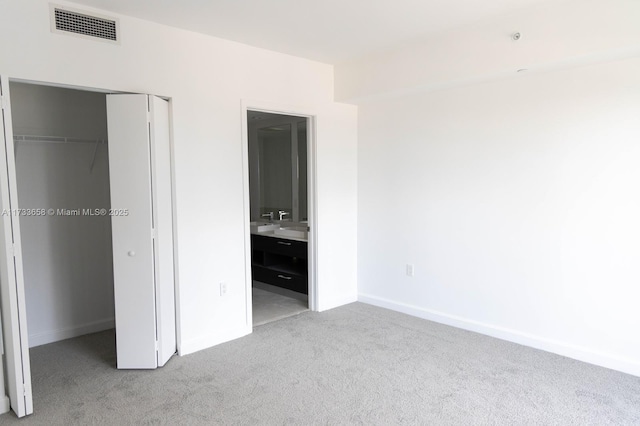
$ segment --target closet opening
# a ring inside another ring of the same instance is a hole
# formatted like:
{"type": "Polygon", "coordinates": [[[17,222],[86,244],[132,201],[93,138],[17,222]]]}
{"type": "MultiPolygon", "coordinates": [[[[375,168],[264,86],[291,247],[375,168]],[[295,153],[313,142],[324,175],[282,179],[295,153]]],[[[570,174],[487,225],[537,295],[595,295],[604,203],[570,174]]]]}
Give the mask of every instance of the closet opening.
{"type": "Polygon", "coordinates": [[[15,81],[0,75],[0,93],[3,102],[0,128],[4,149],[0,151],[0,293],[7,388],[11,407],[19,417],[33,413],[32,370],[40,398],[56,394],[54,364],[80,380],[102,369],[154,369],[164,366],[177,351],[174,202],[172,147],[170,132],[170,102],[157,96],[144,94],[118,94],[15,81]]]}
{"type": "Polygon", "coordinates": [[[77,368],[95,368],[97,363],[116,368],[114,288],[112,235],[108,147],[106,94],[82,90],[16,82],[10,84],[17,189],[19,204],[18,214],[20,218],[28,338],[34,379],[52,366],[52,352],[56,353],[57,363],[77,362],[77,368]],[[85,336],[79,339],[60,341],[85,336]]]}

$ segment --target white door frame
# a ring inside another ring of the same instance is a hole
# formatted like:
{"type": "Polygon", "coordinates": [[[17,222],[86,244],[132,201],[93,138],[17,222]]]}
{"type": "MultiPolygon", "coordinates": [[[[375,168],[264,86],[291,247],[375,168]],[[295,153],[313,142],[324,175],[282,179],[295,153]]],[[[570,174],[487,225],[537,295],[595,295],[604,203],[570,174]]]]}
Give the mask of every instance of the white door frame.
{"type": "Polygon", "coordinates": [[[1,225],[3,229],[0,234],[3,239],[0,243],[4,257],[2,264],[2,275],[9,279],[0,282],[3,311],[3,327],[6,332],[3,336],[3,346],[6,342],[7,351],[3,354],[7,364],[7,382],[12,408],[19,417],[33,413],[33,404],[31,384],[31,374],[24,283],[21,238],[20,232],[14,232],[20,229],[19,214],[13,214],[19,207],[17,190],[16,171],[9,84],[9,77],[0,76],[2,92],[2,107],[4,119],[2,145],[2,154],[0,164],[0,195],[2,199],[2,208],[7,210],[8,214],[3,215],[1,225]]]}
{"type": "Polygon", "coordinates": [[[249,331],[253,329],[252,308],[251,238],[250,227],[251,212],[250,207],[248,128],[247,114],[248,110],[277,114],[308,118],[307,133],[307,195],[309,228],[308,239],[308,302],[310,311],[317,311],[320,287],[317,278],[317,208],[316,149],[316,140],[317,112],[311,108],[279,104],[267,101],[247,100],[241,100],[242,145],[243,186],[245,254],[245,279],[246,313],[247,327],[249,331]]]}

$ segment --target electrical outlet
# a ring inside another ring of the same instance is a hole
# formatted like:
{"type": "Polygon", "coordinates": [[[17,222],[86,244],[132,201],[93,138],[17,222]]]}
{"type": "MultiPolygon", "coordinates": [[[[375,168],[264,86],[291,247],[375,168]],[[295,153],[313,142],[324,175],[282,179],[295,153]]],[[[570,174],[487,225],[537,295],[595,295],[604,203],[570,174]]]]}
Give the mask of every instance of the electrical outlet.
{"type": "Polygon", "coordinates": [[[407,264],[406,267],[406,275],[409,277],[413,277],[414,275],[414,265],[412,264],[407,264]]]}
{"type": "Polygon", "coordinates": [[[223,296],[227,294],[227,284],[223,282],[221,282],[220,285],[220,296],[223,296]]]}

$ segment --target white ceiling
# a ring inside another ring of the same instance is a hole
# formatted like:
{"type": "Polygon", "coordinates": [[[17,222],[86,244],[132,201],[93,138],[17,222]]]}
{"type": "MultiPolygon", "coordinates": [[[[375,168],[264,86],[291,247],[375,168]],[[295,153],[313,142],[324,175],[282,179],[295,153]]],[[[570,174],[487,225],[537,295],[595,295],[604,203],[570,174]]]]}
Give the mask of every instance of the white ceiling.
{"type": "Polygon", "coordinates": [[[458,28],[548,0],[252,0],[75,0],[76,3],[198,32],[280,52],[334,64],[375,51],[399,46],[406,42],[444,31],[458,28]]]}

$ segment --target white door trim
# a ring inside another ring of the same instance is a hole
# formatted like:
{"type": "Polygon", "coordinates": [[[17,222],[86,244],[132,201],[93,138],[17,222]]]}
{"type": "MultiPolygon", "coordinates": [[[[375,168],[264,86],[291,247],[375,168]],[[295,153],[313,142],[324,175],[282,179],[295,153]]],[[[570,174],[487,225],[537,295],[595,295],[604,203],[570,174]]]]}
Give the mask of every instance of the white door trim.
{"type": "Polygon", "coordinates": [[[16,171],[10,99],[9,78],[5,76],[0,76],[0,84],[2,99],[2,117],[3,141],[0,158],[0,195],[2,199],[2,209],[7,210],[1,221],[3,241],[0,241],[2,247],[0,251],[5,256],[2,260],[2,273],[1,292],[3,312],[3,325],[4,329],[3,342],[6,346],[7,380],[11,406],[19,418],[34,412],[31,387],[31,376],[23,269],[19,214],[14,214],[19,207],[18,201],[16,171]]]}
{"type": "Polygon", "coordinates": [[[250,211],[249,166],[248,137],[248,127],[247,114],[248,110],[308,118],[307,136],[308,209],[309,229],[308,240],[308,251],[309,309],[317,312],[320,288],[317,278],[317,242],[318,238],[317,229],[317,190],[316,167],[317,111],[313,108],[281,104],[268,101],[249,100],[243,99],[241,103],[242,147],[244,222],[245,266],[246,323],[249,333],[252,329],[252,279],[251,266],[250,211]]]}

